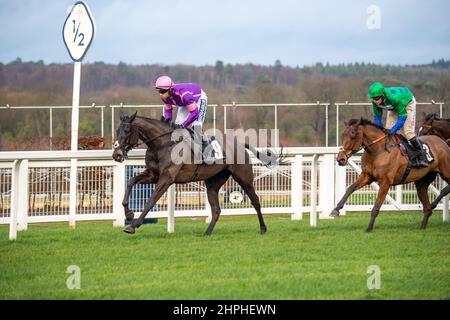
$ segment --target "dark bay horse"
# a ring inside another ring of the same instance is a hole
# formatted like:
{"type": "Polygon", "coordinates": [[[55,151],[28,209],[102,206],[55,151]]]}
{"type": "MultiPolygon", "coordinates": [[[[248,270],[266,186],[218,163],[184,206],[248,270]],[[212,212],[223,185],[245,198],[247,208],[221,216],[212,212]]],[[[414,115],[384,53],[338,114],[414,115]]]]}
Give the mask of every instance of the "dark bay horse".
{"type": "Polygon", "coordinates": [[[175,141],[172,137],[176,130],[186,130],[184,129],[177,129],[164,121],[136,116],[137,112],[130,116],[121,114],[121,122],[117,132],[117,140],[114,147],[113,159],[122,163],[127,156],[127,152],[137,145],[139,140],[146,144],[148,148],[145,156],[146,170],[128,181],[123,203],[126,219],[133,222],[123,230],[128,233],[135,233],[136,228],[142,225],[146,215],[172,184],[182,184],[195,181],[204,181],[207,191],[208,201],[211,207],[212,219],[205,233],[207,235],[211,234],[218,219],[221,211],[219,204],[218,194],[221,187],[231,175],[243,189],[250,199],[259,219],[260,233],[264,234],[267,229],[262,216],[260,202],[253,185],[253,172],[250,158],[245,149],[249,149],[260,160],[267,165],[279,163],[281,157],[274,155],[270,152],[262,153],[247,145],[240,147],[235,137],[226,140],[222,147],[226,158],[223,164],[196,164],[188,141],[175,141]],[[134,213],[128,208],[129,195],[133,186],[139,183],[156,183],[155,188],[138,219],[134,219],[134,213]],[[174,161],[172,149],[184,143],[189,151],[179,156],[185,161],[174,161]],[[243,157],[244,161],[237,162],[239,156],[243,157]],[[243,150],[244,154],[239,155],[239,150],[243,150]]]}
{"type": "Polygon", "coordinates": [[[371,213],[371,218],[367,230],[368,232],[372,231],[375,220],[384,201],[390,187],[394,185],[403,184],[414,182],[421,202],[423,206],[423,217],[421,228],[426,228],[428,220],[433,210],[442,198],[450,192],[450,185],[444,188],[434,202],[430,204],[427,191],[428,187],[435,179],[438,173],[449,185],[450,183],[450,150],[442,139],[435,136],[424,136],[419,139],[427,143],[431,150],[435,160],[430,162],[429,166],[420,168],[413,167],[405,179],[404,174],[409,162],[401,153],[392,135],[384,128],[364,119],[352,119],[345,125],[347,126],[342,135],[342,149],[337,156],[338,165],[345,166],[351,156],[360,150],[364,149],[361,160],[362,172],[355,183],[348,188],[340,201],[330,215],[334,217],[338,216],[346,201],[353,192],[375,181],[380,185],[376,201],[371,213]]]}
{"type": "Polygon", "coordinates": [[[439,137],[443,139],[450,147],[450,119],[443,118],[439,118],[437,114],[430,114],[426,115],[422,124],[419,131],[419,136],[434,135],[439,137]]]}

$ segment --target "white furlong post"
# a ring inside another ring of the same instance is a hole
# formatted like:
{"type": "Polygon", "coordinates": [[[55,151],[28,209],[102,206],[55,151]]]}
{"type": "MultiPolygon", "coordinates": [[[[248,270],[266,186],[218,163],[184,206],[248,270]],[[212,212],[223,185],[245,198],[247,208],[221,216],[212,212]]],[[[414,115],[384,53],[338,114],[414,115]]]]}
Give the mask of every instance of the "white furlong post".
{"type": "Polygon", "coordinates": [[[310,226],[316,227],[317,223],[317,183],[318,167],[318,163],[317,165],[319,155],[315,154],[313,157],[312,161],[311,172],[311,205],[310,222],[310,226]]]}
{"type": "Polygon", "coordinates": [[[168,194],[168,199],[167,228],[168,233],[174,233],[174,227],[175,221],[174,217],[175,205],[175,184],[174,184],[169,187],[169,188],[167,192],[168,194]]]}
{"type": "MultiPolygon", "coordinates": [[[[74,77],[73,88],[72,111],[71,136],[71,151],[75,153],[78,149],[78,134],[79,112],[79,99],[80,91],[81,69],[81,62],[74,62],[74,77]]],[[[75,228],[76,224],[75,220],[77,200],[77,180],[78,176],[77,165],[77,161],[76,157],[71,159],[70,176],[70,192],[69,215],[69,228],[75,228]]]]}
{"type": "MultiPolygon", "coordinates": [[[[345,166],[339,166],[337,162],[335,162],[335,198],[334,205],[335,207],[345,194],[347,186],[346,185],[346,181],[347,167],[345,166]]],[[[339,211],[341,216],[346,214],[346,211],[345,206],[339,211]]]]}
{"type": "Polygon", "coordinates": [[[23,195],[28,195],[28,190],[29,186],[28,181],[28,160],[22,160],[19,166],[19,173],[18,180],[19,184],[17,188],[19,196],[21,197],[17,204],[17,231],[22,231],[27,230],[28,226],[27,217],[28,219],[28,198],[24,198],[23,195]]]}
{"type": "MultiPolygon", "coordinates": [[[[81,62],[90,46],[94,37],[95,29],[95,24],[87,4],[82,1],[77,1],[72,7],[63,25],[63,40],[71,58],[74,62],[74,77],[73,88],[72,111],[71,136],[71,149],[72,153],[76,152],[78,148],[78,132],[79,110],[80,83],[81,75],[81,62]]],[[[70,171],[70,192],[69,215],[69,228],[75,228],[75,221],[77,194],[77,159],[72,157],[70,171]]]]}
{"type": "Polygon", "coordinates": [[[335,174],[334,170],[335,156],[331,154],[327,154],[322,156],[322,160],[320,164],[319,190],[320,194],[319,203],[320,211],[320,219],[330,219],[329,215],[333,209],[335,190],[336,183],[335,182],[335,174]]]}
{"type": "Polygon", "coordinates": [[[303,159],[302,155],[298,155],[294,157],[294,160],[291,164],[291,203],[292,211],[291,220],[301,220],[303,217],[303,159]]]}
{"type": "Polygon", "coordinates": [[[10,215],[9,238],[11,240],[17,240],[17,228],[18,214],[19,192],[19,177],[20,165],[22,160],[15,160],[12,171],[11,188],[11,206],[10,215]]]}
{"type": "Polygon", "coordinates": [[[124,195],[126,186],[125,185],[125,164],[124,162],[118,163],[114,166],[113,179],[113,187],[114,191],[113,200],[113,213],[115,217],[113,224],[113,226],[117,227],[121,227],[125,226],[125,222],[124,211],[122,204],[122,199],[124,195]]]}

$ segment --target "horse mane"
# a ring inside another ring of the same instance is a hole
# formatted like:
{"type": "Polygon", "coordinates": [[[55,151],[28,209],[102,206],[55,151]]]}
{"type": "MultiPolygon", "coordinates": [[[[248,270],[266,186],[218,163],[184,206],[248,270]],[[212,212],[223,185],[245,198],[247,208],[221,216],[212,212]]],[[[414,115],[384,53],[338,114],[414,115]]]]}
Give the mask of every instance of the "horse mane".
{"type": "Polygon", "coordinates": [[[428,122],[430,120],[434,117],[434,118],[438,118],[438,115],[434,113],[429,113],[431,114],[427,114],[424,119],[424,122],[428,122]]]}
{"type": "Polygon", "coordinates": [[[378,125],[367,119],[362,118],[360,119],[353,119],[349,120],[348,125],[349,126],[354,125],[358,123],[366,126],[367,125],[372,126],[381,130],[385,133],[389,133],[389,130],[388,130],[382,126],[378,125]]]}
{"type": "Polygon", "coordinates": [[[136,116],[136,118],[139,118],[146,121],[150,122],[154,122],[163,124],[167,126],[170,126],[170,123],[157,119],[141,116],[136,116]]]}
{"type": "Polygon", "coordinates": [[[428,122],[430,120],[434,117],[434,120],[441,121],[443,121],[450,122],[450,119],[448,118],[440,118],[437,113],[429,113],[431,114],[427,114],[424,119],[424,122],[428,122]]]}

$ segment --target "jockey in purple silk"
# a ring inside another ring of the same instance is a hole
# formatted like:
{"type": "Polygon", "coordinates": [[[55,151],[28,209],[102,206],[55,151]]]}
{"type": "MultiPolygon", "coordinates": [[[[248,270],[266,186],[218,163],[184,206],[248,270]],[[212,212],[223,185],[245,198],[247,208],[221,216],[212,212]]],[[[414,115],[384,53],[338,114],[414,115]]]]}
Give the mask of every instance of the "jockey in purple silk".
{"type": "Polygon", "coordinates": [[[192,83],[183,83],[175,84],[169,76],[160,76],[156,81],[154,87],[157,89],[164,104],[164,117],[166,121],[171,121],[173,117],[173,106],[177,106],[178,110],[177,115],[174,123],[185,128],[192,125],[192,127],[194,134],[194,142],[200,145],[204,142],[209,142],[209,138],[203,135],[202,128],[206,113],[207,105],[207,95],[198,84],[192,83]]]}
{"type": "Polygon", "coordinates": [[[188,127],[192,124],[193,128],[197,126],[202,127],[205,117],[207,105],[207,97],[205,93],[199,85],[194,83],[186,83],[174,84],[171,78],[167,76],[161,76],[156,80],[155,87],[159,92],[164,105],[165,111],[164,116],[167,121],[171,121],[172,119],[173,106],[179,107],[175,123],[184,127],[188,127]]]}

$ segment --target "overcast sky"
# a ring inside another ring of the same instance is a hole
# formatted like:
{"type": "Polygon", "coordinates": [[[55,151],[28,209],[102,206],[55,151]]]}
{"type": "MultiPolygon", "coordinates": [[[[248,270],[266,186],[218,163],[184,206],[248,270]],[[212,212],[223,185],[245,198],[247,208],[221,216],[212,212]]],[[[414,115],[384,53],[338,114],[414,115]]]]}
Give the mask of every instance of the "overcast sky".
{"type": "MultiPolygon", "coordinates": [[[[278,58],[284,65],[297,66],[309,65],[319,62],[335,64],[345,62],[371,62],[387,64],[417,64],[430,62],[434,59],[450,58],[450,1],[446,0],[342,0],[334,1],[316,0],[310,1],[288,0],[101,0],[86,0],[96,23],[96,36],[83,62],[102,61],[108,63],[117,63],[121,61],[132,64],[144,64],[161,63],[167,65],[178,63],[201,65],[214,65],[217,59],[229,63],[250,63],[272,65],[278,58]],[[370,5],[378,6],[381,20],[377,20],[377,14],[370,5]]],[[[8,63],[20,56],[24,62],[42,60],[46,63],[60,63],[71,62],[62,38],[62,28],[70,7],[77,1],[57,0],[0,0],[0,62],[8,63]]]]}

